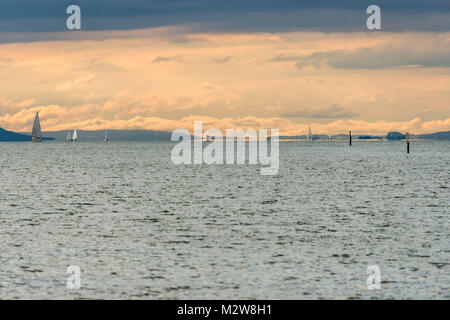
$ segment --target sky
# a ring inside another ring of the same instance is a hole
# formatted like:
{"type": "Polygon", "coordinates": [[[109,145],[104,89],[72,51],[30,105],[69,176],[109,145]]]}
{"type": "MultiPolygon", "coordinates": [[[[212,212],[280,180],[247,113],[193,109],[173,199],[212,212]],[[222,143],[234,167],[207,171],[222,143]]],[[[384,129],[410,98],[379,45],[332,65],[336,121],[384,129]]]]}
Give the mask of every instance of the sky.
{"type": "Polygon", "coordinates": [[[363,1],[206,1],[202,0],[152,1],[137,0],[121,1],[1,0],[0,9],[0,127],[21,132],[30,132],[35,112],[39,111],[43,131],[65,130],[144,129],[171,131],[178,128],[192,129],[194,120],[203,120],[203,128],[278,128],[283,136],[305,134],[310,123],[313,133],[330,134],[346,133],[350,130],[355,133],[384,134],[390,131],[424,133],[450,130],[450,5],[448,1],[379,1],[375,3],[363,1]],[[74,3],[81,8],[81,30],[70,31],[66,29],[66,7],[74,3]],[[367,30],[366,25],[366,7],[376,3],[381,9],[381,30],[367,30]]]}

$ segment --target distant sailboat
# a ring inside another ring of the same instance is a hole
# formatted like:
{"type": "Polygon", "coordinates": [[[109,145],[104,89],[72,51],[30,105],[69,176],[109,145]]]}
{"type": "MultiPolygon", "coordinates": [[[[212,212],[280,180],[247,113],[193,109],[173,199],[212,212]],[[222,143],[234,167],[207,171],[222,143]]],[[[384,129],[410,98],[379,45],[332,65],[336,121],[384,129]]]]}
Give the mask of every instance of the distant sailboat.
{"type": "Polygon", "coordinates": [[[71,142],[72,141],[72,137],[70,133],[70,131],[67,132],[66,142],[71,142]]]}
{"type": "Polygon", "coordinates": [[[35,142],[42,142],[42,135],[40,123],[38,112],[37,111],[34,121],[32,131],[32,141],[35,142]]]}
{"type": "Polygon", "coordinates": [[[314,136],[312,134],[311,129],[309,123],[308,126],[308,130],[307,137],[309,141],[314,141],[314,136]]]}
{"type": "Polygon", "coordinates": [[[72,137],[72,141],[77,141],[78,137],[77,134],[77,130],[75,129],[72,137]]]}
{"type": "Polygon", "coordinates": [[[107,131],[105,131],[105,136],[104,141],[107,142],[109,141],[109,139],[107,135],[107,131]]]}

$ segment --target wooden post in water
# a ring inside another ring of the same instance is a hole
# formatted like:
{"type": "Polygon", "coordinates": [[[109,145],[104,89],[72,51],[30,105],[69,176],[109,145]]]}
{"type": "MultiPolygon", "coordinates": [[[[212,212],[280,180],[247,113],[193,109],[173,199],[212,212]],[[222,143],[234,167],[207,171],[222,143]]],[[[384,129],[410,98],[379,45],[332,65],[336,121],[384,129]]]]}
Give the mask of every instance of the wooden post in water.
{"type": "Polygon", "coordinates": [[[407,154],[411,153],[410,152],[410,149],[409,132],[406,132],[405,136],[406,134],[407,149],[407,154]]]}
{"type": "Polygon", "coordinates": [[[349,146],[352,146],[352,134],[350,130],[349,133],[349,146]]]}

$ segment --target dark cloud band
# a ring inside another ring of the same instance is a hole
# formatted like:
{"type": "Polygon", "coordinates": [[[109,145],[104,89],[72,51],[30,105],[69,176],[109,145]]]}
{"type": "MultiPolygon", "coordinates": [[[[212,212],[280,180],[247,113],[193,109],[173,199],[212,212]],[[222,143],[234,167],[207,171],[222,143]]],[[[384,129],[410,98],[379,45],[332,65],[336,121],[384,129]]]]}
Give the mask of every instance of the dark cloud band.
{"type": "MultiPolygon", "coordinates": [[[[0,42],[4,32],[52,32],[65,31],[66,7],[71,4],[78,4],[82,8],[83,30],[124,30],[168,26],[186,26],[195,32],[258,32],[265,31],[269,32],[303,30],[330,32],[365,31],[366,8],[373,1],[359,1],[309,0],[305,1],[291,0],[233,0],[223,1],[201,0],[192,1],[180,0],[127,0],[79,0],[75,1],[53,0],[1,0],[0,5],[0,42]]],[[[388,31],[450,31],[450,6],[447,0],[412,1],[391,0],[389,1],[376,1],[382,10],[382,29],[388,31]]],[[[36,34],[36,40],[41,36],[36,34]]]]}

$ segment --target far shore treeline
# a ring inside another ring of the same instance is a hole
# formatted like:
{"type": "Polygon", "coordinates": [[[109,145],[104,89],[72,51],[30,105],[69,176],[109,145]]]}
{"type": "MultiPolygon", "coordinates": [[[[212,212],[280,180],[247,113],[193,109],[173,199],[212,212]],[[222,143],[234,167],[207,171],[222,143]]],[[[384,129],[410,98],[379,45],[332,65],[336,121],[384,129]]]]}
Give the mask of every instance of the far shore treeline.
{"type": "MultiPolygon", "coordinates": [[[[171,141],[171,132],[148,130],[108,130],[108,136],[111,141],[171,141]]],[[[399,132],[388,132],[385,136],[375,135],[353,134],[352,137],[357,140],[387,140],[392,141],[403,140],[406,138],[404,134],[399,132]]],[[[31,135],[23,133],[17,133],[0,128],[0,142],[24,142],[31,141],[31,135]]],[[[78,130],[79,141],[104,141],[105,134],[105,130],[92,131],[78,130]]],[[[441,132],[426,134],[410,135],[410,139],[431,140],[450,140],[450,131],[441,132]]],[[[56,131],[54,132],[44,132],[43,140],[66,141],[67,131],[56,131]]],[[[329,136],[327,135],[319,134],[314,136],[314,140],[331,140],[335,141],[348,140],[348,134],[341,134],[329,136]]],[[[305,134],[300,136],[279,136],[280,140],[308,140],[305,134]]]]}

